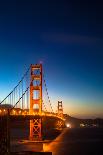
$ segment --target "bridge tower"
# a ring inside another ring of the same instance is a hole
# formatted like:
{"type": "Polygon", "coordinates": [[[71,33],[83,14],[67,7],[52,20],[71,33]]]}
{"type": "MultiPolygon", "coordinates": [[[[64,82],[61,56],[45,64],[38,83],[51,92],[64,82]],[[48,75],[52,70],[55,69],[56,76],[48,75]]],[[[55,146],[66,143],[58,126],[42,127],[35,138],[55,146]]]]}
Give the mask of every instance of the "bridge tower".
{"type": "Polygon", "coordinates": [[[31,115],[38,114],[40,115],[36,118],[32,120],[30,120],[30,140],[41,140],[42,138],[42,118],[40,116],[42,112],[42,64],[37,65],[37,64],[35,65],[31,65],[31,75],[30,90],[30,107],[29,114],[31,115]]]}
{"type": "Polygon", "coordinates": [[[63,117],[63,108],[62,101],[58,101],[58,115],[61,117],[63,117]]]}
{"type": "MultiPolygon", "coordinates": [[[[58,116],[63,118],[63,108],[62,101],[58,101],[58,116]]],[[[62,120],[58,120],[57,123],[57,129],[62,130],[64,126],[64,122],[62,120]]]]}

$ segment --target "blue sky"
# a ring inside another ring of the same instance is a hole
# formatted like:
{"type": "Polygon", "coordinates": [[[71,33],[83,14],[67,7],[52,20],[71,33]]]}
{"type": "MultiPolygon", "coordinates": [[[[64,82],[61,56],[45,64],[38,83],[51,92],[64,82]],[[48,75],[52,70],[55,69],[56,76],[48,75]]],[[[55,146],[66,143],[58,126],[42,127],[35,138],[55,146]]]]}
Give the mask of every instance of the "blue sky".
{"type": "Polygon", "coordinates": [[[0,74],[0,99],[2,100],[12,89],[17,83],[20,79],[23,74],[31,63],[38,63],[43,60],[43,65],[50,96],[54,106],[54,108],[58,100],[63,100],[64,107],[64,111],[69,114],[73,116],[80,117],[103,117],[103,111],[102,113],[103,105],[103,44],[102,46],[103,38],[103,32],[102,28],[103,24],[102,19],[103,14],[102,9],[100,4],[93,4],[89,1],[81,2],[81,3],[74,1],[66,2],[68,1],[53,1],[49,2],[45,1],[41,1],[35,2],[31,0],[29,1],[18,1],[15,0],[11,1],[7,1],[1,2],[0,7],[0,74]]]}

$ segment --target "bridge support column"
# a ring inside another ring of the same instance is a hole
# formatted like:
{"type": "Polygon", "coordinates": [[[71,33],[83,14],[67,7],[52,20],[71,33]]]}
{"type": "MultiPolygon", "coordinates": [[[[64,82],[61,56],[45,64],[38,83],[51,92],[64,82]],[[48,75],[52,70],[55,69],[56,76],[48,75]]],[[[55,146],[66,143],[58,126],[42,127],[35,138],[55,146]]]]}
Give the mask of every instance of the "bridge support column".
{"type": "Polygon", "coordinates": [[[9,125],[10,121],[9,123],[10,116],[9,109],[7,113],[8,114],[0,115],[0,155],[9,155],[10,153],[10,131],[9,127],[11,127],[9,125]]]}
{"type": "Polygon", "coordinates": [[[36,141],[40,140],[38,141],[42,140],[42,118],[35,118],[37,119],[30,120],[30,140],[36,140],[34,141],[38,140],[36,141]]]}
{"type": "MultiPolygon", "coordinates": [[[[62,101],[58,101],[58,116],[62,118],[63,118],[63,106],[62,101]]],[[[62,130],[64,127],[64,121],[60,120],[58,120],[56,126],[58,130],[62,130]]]]}
{"type": "Polygon", "coordinates": [[[56,126],[56,127],[58,130],[62,130],[64,127],[64,122],[62,120],[58,120],[56,126]]]}
{"type": "Polygon", "coordinates": [[[42,119],[40,115],[42,114],[42,64],[38,65],[31,65],[31,76],[30,91],[30,109],[29,114],[31,115],[35,115],[33,116],[37,115],[35,116],[37,117],[32,120],[30,120],[30,140],[34,140],[37,141],[42,140],[42,119]]]}

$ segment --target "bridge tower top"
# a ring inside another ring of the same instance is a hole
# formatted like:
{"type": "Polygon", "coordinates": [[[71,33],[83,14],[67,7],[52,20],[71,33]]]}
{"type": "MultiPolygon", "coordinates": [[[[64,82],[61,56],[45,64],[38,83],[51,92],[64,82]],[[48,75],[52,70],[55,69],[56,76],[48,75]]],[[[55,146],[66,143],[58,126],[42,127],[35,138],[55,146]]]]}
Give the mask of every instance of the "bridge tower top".
{"type": "Polygon", "coordinates": [[[42,64],[37,64],[35,65],[31,64],[31,75],[30,90],[30,114],[36,113],[36,112],[40,114],[41,114],[42,110],[42,64]]]}

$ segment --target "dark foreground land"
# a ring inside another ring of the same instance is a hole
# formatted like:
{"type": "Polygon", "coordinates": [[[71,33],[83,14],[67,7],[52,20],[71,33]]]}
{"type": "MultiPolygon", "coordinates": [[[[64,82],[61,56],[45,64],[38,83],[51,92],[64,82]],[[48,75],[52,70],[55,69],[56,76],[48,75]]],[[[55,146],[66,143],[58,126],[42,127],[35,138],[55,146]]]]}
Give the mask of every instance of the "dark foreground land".
{"type": "Polygon", "coordinates": [[[76,128],[74,129],[65,129],[61,135],[57,137],[54,141],[49,144],[50,145],[46,144],[44,146],[44,150],[46,151],[48,150],[52,152],[53,154],[54,155],[103,155],[103,128],[76,128]]]}

